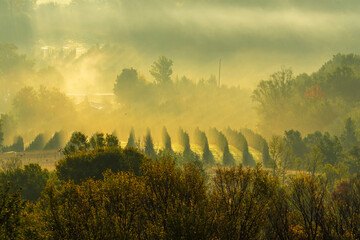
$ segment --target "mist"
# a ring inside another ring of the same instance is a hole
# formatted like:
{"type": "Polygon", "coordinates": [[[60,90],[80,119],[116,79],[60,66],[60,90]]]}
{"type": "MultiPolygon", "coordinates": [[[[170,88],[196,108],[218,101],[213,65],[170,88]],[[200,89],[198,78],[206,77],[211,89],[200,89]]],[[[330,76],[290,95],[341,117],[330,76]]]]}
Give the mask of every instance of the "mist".
{"type": "Polygon", "coordinates": [[[295,1],[169,1],[165,3],[158,1],[82,1],[78,0],[56,1],[27,1],[17,5],[6,1],[0,1],[1,11],[0,42],[9,42],[14,45],[2,45],[5,53],[8,49],[16,61],[2,67],[1,83],[8,86],[2,89],[1,111],[5,120],[7,143],[20,134],[29,144],[40,132],[49,135],[62,130],[70,132],[78,130],[91,135],[97,131],[116,132],[125,140],[133,126],[140,138],[145,135],[147,128],[151,128],[155,141],[161,142],[161,130],[165,126],[174,137],[180,126],[190,133],[197,128],[206,129],[213,127],[223,130],[229,126],[235,129],[250,128],[269,136],[274,133],[281,133],[287,129],[295,128],[307,133],[317,130],[338,131],[346,115],[356,115],[349,104],[337,100],[330,87],[322,86],[315,76],[326,62],[338,53],[357,53],[359,3],[352,1],[345,4],[338,1],[299,2],[295,1]],[[271,76],[282,69],[291,69],[295,88],[293,102],[304,102],[304,109],[284,104],[279,108],[273,104],[261,105],[261,95],[257,100],[252,97],[260,87],[259,83],[274,80],[271,76]],[[332,99],[326,99],[318,106],[328,120],[313,120],[319,116],[311,112],[309,103],[304,100],[304,93],[318,83],[332,99]],[[172,60],[171,84],[159,85],[149,71],[160,55],[172,60]],[[136,87],[124,83],[116,93],[117,82],[124,69],[135,69],[138,81],[136,87]],[[25,101],[32,101],[42,107],[22,107],[25,101]],[[305,79],[303,73],[313,79],[305,84],[299,84],[305,79]],[[299,110],[301,118],[291,111],[295,109],[299,110]],[[49,96],[57,100],[49,105],[49,96]],[[29,99],[24,99],[24,93],[29,94],[29,99]],[[285,117],[286,123],[279,121],[285,117]]]}

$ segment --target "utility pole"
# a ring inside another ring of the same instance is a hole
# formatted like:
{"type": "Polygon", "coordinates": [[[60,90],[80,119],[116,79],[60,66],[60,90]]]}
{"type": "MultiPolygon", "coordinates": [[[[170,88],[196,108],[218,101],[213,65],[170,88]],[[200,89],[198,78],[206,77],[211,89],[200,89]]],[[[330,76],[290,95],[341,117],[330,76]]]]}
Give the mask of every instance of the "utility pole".
{"type": "Polygon", "coordinates": [[[219,71],[218,82],[219,88],[221,85],[221,80],[220,82],[221,78],[220,79],[221,75],[221,58],[219,61],[219,71]]]}

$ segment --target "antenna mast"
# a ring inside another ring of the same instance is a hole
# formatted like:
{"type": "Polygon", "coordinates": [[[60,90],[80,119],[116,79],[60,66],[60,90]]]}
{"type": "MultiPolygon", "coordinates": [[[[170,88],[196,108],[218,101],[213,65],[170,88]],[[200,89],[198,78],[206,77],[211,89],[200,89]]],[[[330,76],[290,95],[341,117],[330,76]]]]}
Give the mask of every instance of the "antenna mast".
{"type": "Polygon", "coordinates": [[[221,85],[221,80],[220,82],[221,78],[220,79],[221,75],[221,58],[219,61],[219,71],[218,82],[219,88],[221,85]]]}

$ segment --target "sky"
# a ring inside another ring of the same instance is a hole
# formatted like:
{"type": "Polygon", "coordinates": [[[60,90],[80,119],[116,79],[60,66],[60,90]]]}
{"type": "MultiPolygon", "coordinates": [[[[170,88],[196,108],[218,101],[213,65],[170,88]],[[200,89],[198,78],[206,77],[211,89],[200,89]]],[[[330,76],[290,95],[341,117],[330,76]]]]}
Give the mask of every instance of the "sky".
{"type": "MultiPolygon", "coordinates": [[[[284,67],[292,68],[295,73],[316,71],[326,61],[338,53],[359,53],[358,43],[360,39],[360,3],[354,0],[344,2],[336,0],[301,1],[281,0],[260,0],[248,1],[244,0],[174,1],[144,0],[122,1],[110,1],[110,4],[97,3],[86,8],[82,8],[76,13],[64,8],[61,18],[48,21],[38,19],[38,28],[43,39],[50,44],[49,32],[61,37],[65,41],[72,37],[91,44],[118,44],[139,58],[135,61],[129,61],[147,77],[151,78],[148,72],[149,66],[159,56],[164,55],[174,60],[174,75],[185,75],[195,80],[218,74],[218,62],[222,59],[222,68],[221,77],[224,84],[253,88],[260,80],[265,79],[272,73],[284,67]]],[[[62,3],[70,3],[69,0],[56,0],[62,3]]],[[[38,0],[38,5],[48,0],[38,0]]]]}

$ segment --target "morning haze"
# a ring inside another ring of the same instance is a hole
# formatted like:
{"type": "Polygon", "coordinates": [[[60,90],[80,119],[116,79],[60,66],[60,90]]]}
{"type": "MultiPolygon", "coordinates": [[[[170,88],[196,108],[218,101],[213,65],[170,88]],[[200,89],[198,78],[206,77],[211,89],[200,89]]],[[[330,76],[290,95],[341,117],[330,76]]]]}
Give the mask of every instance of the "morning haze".
{"type": "Polygon", "coordinates": [[[360,2],[356,0],[302,0],[28,0],[0,0],[0,239],[300,239],[359,239],[360,173],[360,10],[360,2]]]}

